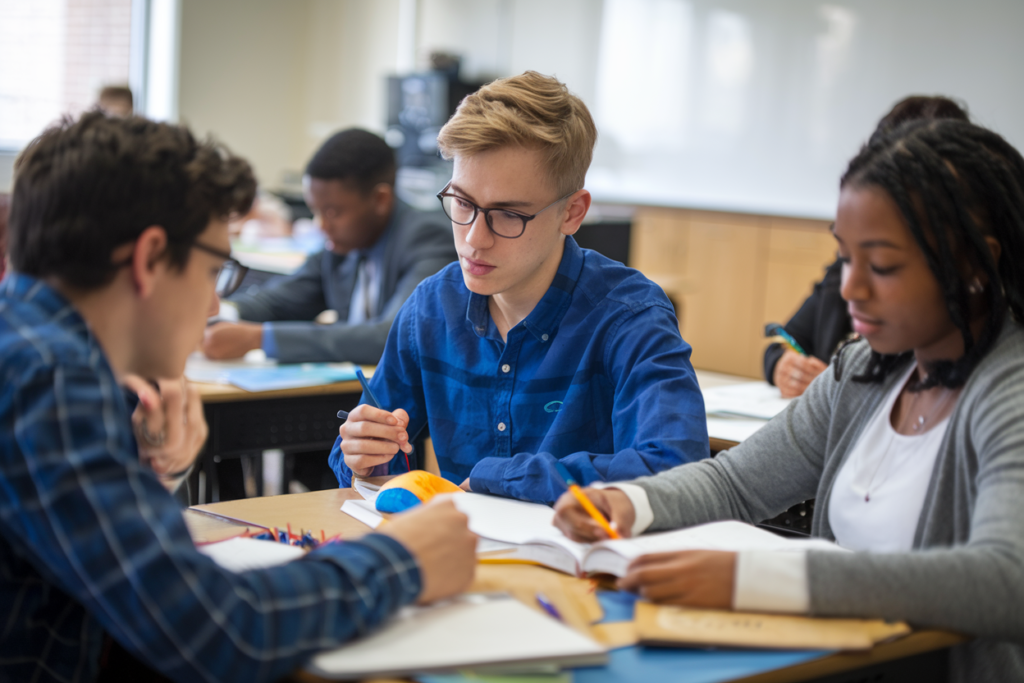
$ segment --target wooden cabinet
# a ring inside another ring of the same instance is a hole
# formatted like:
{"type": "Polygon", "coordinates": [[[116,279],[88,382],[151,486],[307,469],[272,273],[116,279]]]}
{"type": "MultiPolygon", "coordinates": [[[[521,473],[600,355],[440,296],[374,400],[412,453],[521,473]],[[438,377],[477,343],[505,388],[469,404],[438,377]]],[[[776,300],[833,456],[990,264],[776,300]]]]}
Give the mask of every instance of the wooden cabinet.
{"type": "Polygon", "coordinates": [[[763,329],[766,322],[784,322],[795,312],[834,257],[835,245],[827,222],[702,211],[638,208],[631,232],[630,264],[661,285],[677,306],[682,336],[693,346],[693,364],[696,368],[760,378],[764,345],[763,329]]]}

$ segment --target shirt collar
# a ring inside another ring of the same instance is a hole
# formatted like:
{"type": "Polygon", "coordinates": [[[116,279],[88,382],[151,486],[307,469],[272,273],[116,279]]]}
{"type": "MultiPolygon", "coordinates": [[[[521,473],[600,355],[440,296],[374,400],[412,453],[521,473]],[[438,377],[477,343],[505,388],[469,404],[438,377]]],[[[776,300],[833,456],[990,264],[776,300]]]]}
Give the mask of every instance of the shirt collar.
{"type": "MultiPolygon", "coordinates": [[[[565,238],[563,254],[557,271],[551,284],[540,301],[522,323],[527,330],[540,341],[547,342],[553,337],[572,300],[572,295],[582,270],[584,259],[582,250],[571,236],[565,238]]],[[[486,337],[492,324],[488,304],[488,297],[470,292],[466,318],[476,334],[480,337],[486,337]]]]}
{"type": "Polygon", "coordinates": [[[26,302],[38,307],[48,314],[50,318],[57,318],[66,315],[71,315],[79,321],[84,322],[69,302],[55,289],[44,281],[31,276],[9,270],[0,285],[0,290],[5,298],[26,302]]]}

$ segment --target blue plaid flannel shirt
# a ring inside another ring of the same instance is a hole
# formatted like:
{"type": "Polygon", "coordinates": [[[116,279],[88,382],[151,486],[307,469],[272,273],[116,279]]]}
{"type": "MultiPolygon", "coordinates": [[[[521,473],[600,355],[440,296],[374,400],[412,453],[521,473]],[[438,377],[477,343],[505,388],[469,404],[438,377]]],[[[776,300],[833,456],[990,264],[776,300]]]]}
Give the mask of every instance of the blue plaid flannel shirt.
{"type": "Polygon", "coordinates": [[[45,283],[10,272],[0,286],[0,585],[0,681],[88,681],[96,678],[105,631],[141,661],[172,679],[183,681],[269,681],[297,668],[313,654],[367,632],[420,593],[421,579],[413,558],[400,544],[379,534],[325,548],[283,567],[232,574],[196,551],[175,501],[139,460],[124,399],[101,348],[78,313],[45,283]]]}
{"type": "MultiPolygon", "coordinates": [[[[410,416],[409,433],[415,435],[428,425],[442,476],[459,485],[468,476],[473,491],[552,504],[567,489],[552,464],[559,459],[581,484],[634,479],[710,456],[703,399],[690,360],[690,346],[681,338],[673,308],[663,291],[639,272],[579,246],[570,236],[553,282],[534,310],[502,339],[491,318],[486,297],[469,292],[456,262],[423,282],[401,309],[391,330],[383,356],[370,382],[372,391],[386,409],[404,408],[410,416]]],[[[339,437],[328,459],[342,486],[349,486],[352,474],[342,456],[339,437]]],[[[406,472],[405,457],[398,456],[373,474],[406,472]]],[[[424,467],[414,456],[411,467],[424,467]]]]}

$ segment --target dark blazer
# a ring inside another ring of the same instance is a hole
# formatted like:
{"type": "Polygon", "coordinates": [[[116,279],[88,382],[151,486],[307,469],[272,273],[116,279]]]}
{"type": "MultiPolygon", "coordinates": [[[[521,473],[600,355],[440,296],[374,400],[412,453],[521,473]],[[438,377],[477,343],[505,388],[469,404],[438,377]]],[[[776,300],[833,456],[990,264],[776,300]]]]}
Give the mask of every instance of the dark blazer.
{"type": "MultiPolygon", "coordinates": [[[[846,303],[840,295],[841,279],[841,263],[838,259],[826,269],[824,278],[816,284],[811,295],[784,327],[808,354],[818,358],[828,365],[839,344],[851,334],[852,328],[846,303]]],[[[764,377],[772,385],[774,368],[785,349],[780,343],[773,343],[767,347],[764,356],[764,377]]]]}
{"type": "Polygon", "coordinates": [[[312,255],[299,270],[291,275],[272,279],[255,291],[235,296],[230,300],[238,306],[241,319],[256,322],[270,322],[280,363],[349,361],[364,364],[376,364],[381,357],[392,322],[399,309],[420,282],[457,258],[450,220],[440,211],[423,213],[397,200],[388,228],[381,239],[386,239],[377,309],[366,323],[355,325],[347,324],[352,293],[356,282],[358,259],[356,254],[338,255],[326,250],[312,255]],[[331,325],[319,325],[312,320],[323,311],[329,309],[337,311],[338,322],[331,325]]]}

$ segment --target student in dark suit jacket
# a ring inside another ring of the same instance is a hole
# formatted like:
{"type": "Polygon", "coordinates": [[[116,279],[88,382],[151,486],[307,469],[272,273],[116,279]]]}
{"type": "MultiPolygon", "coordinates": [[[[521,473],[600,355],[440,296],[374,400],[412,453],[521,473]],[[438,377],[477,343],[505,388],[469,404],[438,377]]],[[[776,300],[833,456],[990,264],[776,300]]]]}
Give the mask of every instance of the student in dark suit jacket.
{"type": "Polygon", "coordinates": [[[392,322],[400,307],[420,282],[457,258],[450,222],[440,211],[420,212],[397,199],[394,188],[396,168],[393,152],[378,135],[352,128],[332,136],[308,163],[304,180],[304,197],[329,239],[325,249],[311,256],[295,274],[270,281],[256,290],[236,296],[229,303],[237,307],[242,323],[221,322],[208,328],[202,348],[208,357],[216,359],[236,358],[257,347],[282,362],[349,361],[370,364],[379,361],[392,322]],[[317,315],[328,309],[338,312],[337,322],[328,326],[313,322],[317,315]]]}

